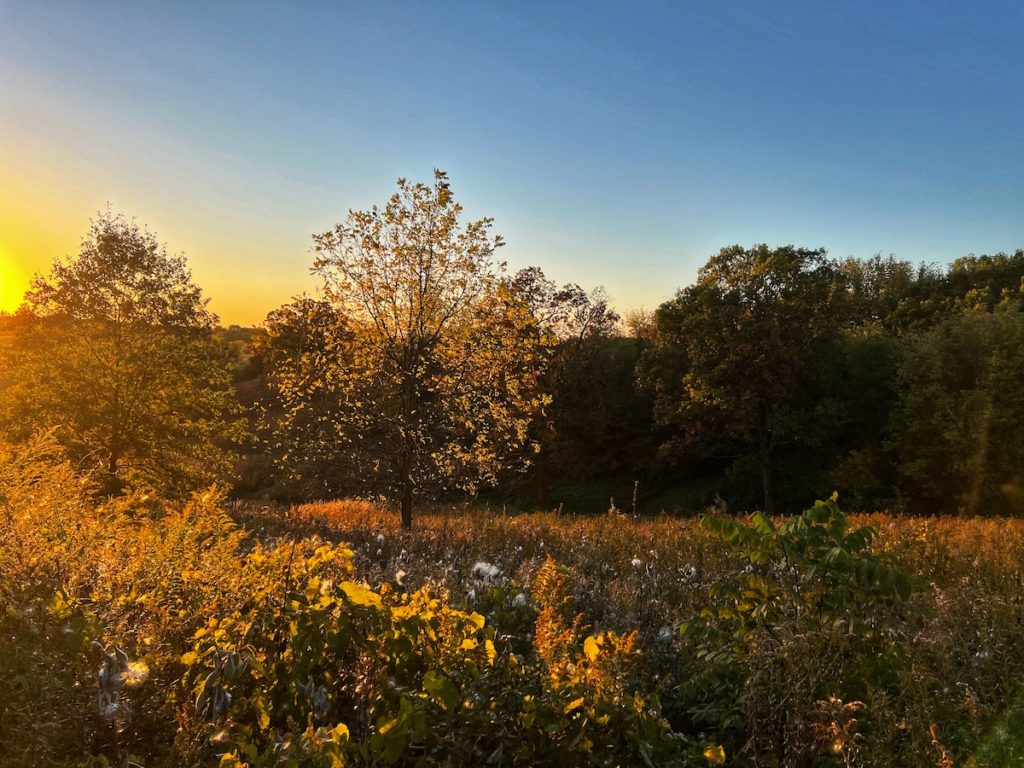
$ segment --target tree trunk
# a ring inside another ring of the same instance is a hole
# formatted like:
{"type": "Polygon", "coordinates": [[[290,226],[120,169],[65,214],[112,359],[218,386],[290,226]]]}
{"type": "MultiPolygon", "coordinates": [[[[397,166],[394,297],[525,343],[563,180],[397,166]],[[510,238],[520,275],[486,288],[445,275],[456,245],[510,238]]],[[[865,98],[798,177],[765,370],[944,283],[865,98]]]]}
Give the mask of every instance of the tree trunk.
{"type": "Polygon", "coordinates": [[[769,455],[763,455],[760,460],[762,480],[764,514],[771,517],[774,513],[774,481],[770,457],[769,455]]]}
{"type": "Polygon", "coordinates": [[[112,451],[108,458],[107,467],[107,472],[108,476],[105,483],[104,491],[108,494],[112,495],[118,493],[121,489],[121,483],[118,476],[119,460],[119,454],[112,451]]]}
{"type": "Polygon", "coordinates": [[[410,483],[403,488],[401,500],[401,516],[402,528],[405,530],[412,530],[413,491],[410,483]]]}
{"type": "Polygon", "coordinates": [[[414,497],[414,487],[412,471],[413,455],[410,446],[406,445],[401,457],[400,462],[401,521],[403,530],[412,530],[412,516],[414,497]]]}
{"type": "Polygon", "coordinates": [[[768,406],[764,399],[760,399],[758,410],[757,433],[759,445],[758,457],[761,470],[764,509],[764,514],[770,516],[774,514],[774,484],[772,460],[772,436],[768,418],[768,406]]]}
{"type": "MultiPolygon", "coordinates": [[[[402,439],[403,443],[400,461],[401,507],[401,521],[404,530],[411,530],[414,495],[413,469],[416,459],[416,444],[413,438],[414,422],[418,414],[419,399],[418,382],[414,373],[410,373],[404,378],[402,393],[403,429],[402,439]]],[[[405,363],[406,370],[414,370],[416,357],[410,353],[407,357],[405,363]]]]}

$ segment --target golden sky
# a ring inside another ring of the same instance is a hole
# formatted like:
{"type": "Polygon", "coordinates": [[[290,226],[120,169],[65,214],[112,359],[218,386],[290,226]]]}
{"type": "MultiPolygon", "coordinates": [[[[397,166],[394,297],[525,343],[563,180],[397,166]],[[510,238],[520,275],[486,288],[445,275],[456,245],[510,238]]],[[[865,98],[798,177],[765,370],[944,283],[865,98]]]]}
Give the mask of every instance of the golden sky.
{"type": "Polygon", "coordinates": [[[0,178],[0,311],[13,311],[18,305],[33,273],[48,269],[55,255],[74,252],[80,236],[67,227],[56,227],[46,207],[53,200],[50,196],[33,190],[31,186],[12,174],[0,178]]]}
{"type": "Polygon", "coordinates": [[[31,175],[0,165],[0,311],[16,310],[33,274],[48,271],[56,259],[75,255],[94,215],[108,204],[154,231],[172,253],[185,253],[195,280],[223,323],[259,324],[268,312],[297,293],[316,291],[316,282],[309,275],[309,232],[296,231],[289,239],[276,232],[253,243],[252,228],[226,217],[221,230],[213,231],[192,205],[169,205],[133,187],[130,176],[126,181],[102,178],[88,162],[78,169],[72,162],[51,171],[36,158],[31,175]],[[118,205],[118,199],[135,200],[135,205],[118,205]]]}
{"type": "Polygon", "coordinates": [[[10,254],[12,252],[0,244],[0,312],[14,310],[18,304],[27,284],[26,275],[10,254]]]}

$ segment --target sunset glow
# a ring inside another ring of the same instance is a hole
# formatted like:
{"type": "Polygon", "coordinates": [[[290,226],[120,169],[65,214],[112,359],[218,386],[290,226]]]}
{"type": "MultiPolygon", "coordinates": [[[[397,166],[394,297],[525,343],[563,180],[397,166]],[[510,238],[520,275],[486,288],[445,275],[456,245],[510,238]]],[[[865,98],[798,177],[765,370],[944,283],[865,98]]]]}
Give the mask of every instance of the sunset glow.
{"type": "Polygon", "coordinates": [[[930,3],[835,5],[686,3],[647,8],[548,4],[517,8],[488,3],[398,4],[388,25],[373,4],[245,5],[232,2],[189,5],[0,2],[0,241],[24,278],[75,249],[90,217],[108,204],[156,230],[172,251],[185,251],[197,280],[224,323],[257,323],[292,295],[317,288],[309,273],[311,236],[388,193],[395,177],[426,178],[436,166],[451,172],[469,214],[491,215],[508,244],[501,254],[514,269],[542,263],[552,278],[606,285],[616,308],[653,307],[694,278],[701,262],[724,243],[801,243],[825,247],[836,257],[895,253],[897,257],[946,263],[967,253],[1012,250],[1022,242],[1024,145],[1018,139],[1023,76],[1019,62],[1020,10],[1011,4],[976,13],[953,9],[954,24],[930,3]]]}
{"type": "Polygon", "coordinates": [[[0,767],[273,768],[519,768],[816,766],[1024,767],[1024,61],[1024,0],[584,2],[447,0],[443,2],[0,0],[0,767]]]}
{"type": "Polygon", "coordinates": [[[27,277],[6,248],[0,245],[0,312],[11,312],[19,305],[28,281],[27,277]]]}

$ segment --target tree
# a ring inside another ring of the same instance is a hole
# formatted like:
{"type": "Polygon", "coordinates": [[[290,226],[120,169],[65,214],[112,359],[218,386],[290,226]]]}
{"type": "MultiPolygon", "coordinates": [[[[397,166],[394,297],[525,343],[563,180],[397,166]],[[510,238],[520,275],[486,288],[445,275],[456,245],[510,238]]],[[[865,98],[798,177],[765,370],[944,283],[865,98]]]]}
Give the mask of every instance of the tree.
{"type": "Polygon", "coordinates": [[[993,312],[970,310],[949,316],[933,326],[908,338],[898,376],[899,401],[891,417],[888,446],[900,477],[901,490],[912,511],[1018,514],[1024,509],[1024,447],[1019,437],[1024,431],[1024,313],[1013,303],[993,312]]]}
{"type": "Polygon", "coordinates": [[[212,338],[216,320],[192,279],[183,256],[170,256],[153,234],[109,210],[93,221],[76,257],[57,261],[48,275],[36,275],[15,320],[10,365],[11,382],[0,411],[10,433],[24,437],[35,430],[53,428],[74,461],[101,471],[105,490],[116,491],[127,481],[139,480],[169,492],[182,492],[227,476],[232,462],[227,446],[238,431],[232,417],[236,410],[225,352],[212,338]]]}
{"type": "Polygon", "coordinates": [[[1008,303],[1019,303],[1024,297],[1024,249],[1017,249],[1013,254],[999,253],[994,255],[966,256],[955,260],[950,266],[945,277],[946,293],[957,307],[991,310],[1008,303]]]}
{"type": "Polygon", "coordinates": [[[911,262],[897,259],[891,255],[885,258],[876,255],[868,259],[847,258],[837,264],[838,276],[845,294],[846,312],[853,324],[862,325],[876,324],[887,331],[894,332],[926,320],[940,308],[936,296],[944,278],[942,271],[936,266],[923,263],[915,267],[911,262]]]}
{"type": "Polygon", "coordinates": [[[612,308],[603,286],[587,291],[574,282],[557,286],[538,266],[519,270],[511,284],[531,309],[541,327],[547,331],[550,356],[543,384],[552,401],[545,410],[543,423],[537,425],[542,447],[540,465],[531,484],[545,496],[550,480],[577,482],[594,490],[598,498],[605,493],[594,478],[623,480],[629,488],[642,470],[646,476],[652,432],[650,400],[635,387],[635,369],[641,346],[640,340],[618,334],[619,316],[612,308]]]}
{"type": "Polygon", "coordinates": [[[610,306],[610,301],[604,288],[599,286],[588,292],[575,283],[566,283],[560,289],[555,282],[547,278],[540,267],[528,267],[517,272],[511,282],[511,287],[530,308],[541,327],[553,337],[552,343],[580,341],[590,338],[608,338],[615,333],[620,317],[610,306]]]}
{"type": "Polygon", "coordinates": [[[681,443],[689,450],[700,449],[733,459],[752,461],[760,477],[764,511],[771,514],[775,506],[777,454],[786,447],[812,445],[822,432],[822,411],[828,398],[823,382],[842,321],[836,310],[834,269],[823,250],[756,245],[748,249],[738,246],[725,247],[700,270],[697,282],[660,307],[656,312],[657,338],[647,355],[646,375],[657,391],[657,412],[661,421],[681,429],[681,443]]]}
{"type": "Polygon", "coordinates": [[[495,483],[500,473],[527,460],[531,447],[526,431],[535,413],[545,401],[538,384],[543,365],[542,333],[529,307],[513,292],[492,257],[503,241],[490,233],[493,220],[486,218],[463,224],[446,175],[436,170],[432,187],[399,179],[398,190],[383,208],[349,212],[346,222],[314,238],[317,255],[313,271],[324,279],[324,294],[346,326],[346,333],[333,333],[328,349],[309,352],[327,357],[328,369],[313,386],[327,386],[334,396],[331,418],[339,451],[358,472],[354,479],[368,488],[399,496],[403,527],[411,527],[414,498],[456,488],[471,491],[495,483]]]}
{"type": "Polygon", "coordinates": [[[355,452],[352,442],[358,437],[365,445],[369,445],[369,433],[357,434],[350,426],[358,415],[352,411],[357,407],[346,391],[344,374],[352,369],[352,334],[347,318],[329,302],[302,296],[269,313],[265,321],[266,335],[254,352],[264,370],[265,388],[260,432],[277,469],[275,481],[278,491],[290,498],[333,498],[361,491],[356,479],[364,472],[373,473],[373,467],[362,467],[352,462],[369,451],[355,452]]]}

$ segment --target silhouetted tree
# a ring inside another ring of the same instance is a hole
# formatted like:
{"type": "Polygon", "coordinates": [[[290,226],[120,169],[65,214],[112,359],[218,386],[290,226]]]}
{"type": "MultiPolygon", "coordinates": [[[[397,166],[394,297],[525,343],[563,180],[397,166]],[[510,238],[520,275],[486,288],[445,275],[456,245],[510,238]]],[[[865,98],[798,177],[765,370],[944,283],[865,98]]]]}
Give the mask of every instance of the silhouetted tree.
{"type": "Polygon", "coordinates": [[[101,469],[107,490],[117,490],[125,481],[138,480],[168,491],[182,492],[231,475],[230,441],[237,435],[236,412],[226,353],[213,339],[216,318],[207,308],[199,288],[192,281],[184,257],[169,255],[153,234],[109,210],[93,221],[77,257],[57,261],[48,275],[36,275],[16,319],[10,365],[11,387],[4,392],[3,418],[9,432],[24,436],[37,429],[52,428],[75,461],[101,469]]]}
{"type": "Polygon", "coordinates": [[[813,444],[829,426],[824,418],[828,395],[823,383],[842,322],[836,311],[836,271],[823,250],[757,245],[748,249],[738,246],[724,248],[700,270],[696,284],[681,291],[657,310],[658,339],[648,355],[647,374],[657,393],[658,418],[680,430],[681,445],[691,450],[700,449],[741,460],[753,461],[760,478],[765,513],[774,512],[777,456],[782,449],[813,444]]]}

